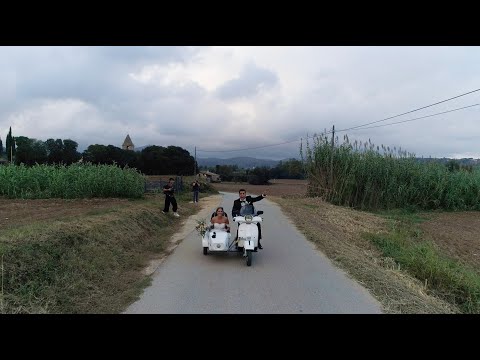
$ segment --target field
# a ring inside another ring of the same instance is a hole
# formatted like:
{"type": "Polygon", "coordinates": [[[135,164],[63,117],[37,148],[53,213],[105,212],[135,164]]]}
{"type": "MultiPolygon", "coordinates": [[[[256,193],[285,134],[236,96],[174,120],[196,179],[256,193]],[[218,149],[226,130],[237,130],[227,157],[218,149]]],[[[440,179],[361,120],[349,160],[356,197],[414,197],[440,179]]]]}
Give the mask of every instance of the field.
{"type": "Polygon", "coordinates": [[[64,199],[30,199],[26,200],[18,199],[10,199],[0,198],[0,229],[25,225],[37,222],[48,221],[59,219],[74,218],[89,215],[101,210],[105,210],[122,205],[128,205],[128,199],[109,198],[105,199],[98,198],[90,199],[74,199],[70,200],[64,199]]]}
{"type": "Polygon", "coordinates": [[[258,195],[265,191],[268,196],[285,196],[292,197],[305,196],[307,188],[307,180],[301,180],[279,179],[274,179],[270,181],[272,185],[251,185],[247,183],[235,183],[231,182],[216,183],[212,184],[218,191],[238,193],[239,189],[243,188],[247,190],[247,195],[250,194],[258,195]]]}
{"type": "Polygon", "coordinates": [[[0,296],[0,313],[119,313],[142,293],[142,289],[149,284],[150,278],[143,272],[152,260],[162,258],[168,250],[172,236],[182,227],[182,221],[197,211],[194,205],[179,199],[181,219],[162,213],[164,195],[151,194],[142,199],[129,200],[119,199],[66,200],[54,199],[36,199],[20,200],[0,199],[0,266],[2,270],[2,292],[0,296]]]}
{"type": "MultiPolygon", "coordinates": [[[[116,198],[72,199],[8,199],[0,197],[0,229],[28,224],[39,221],[48,221],[85,216],[116,207],[129,206],[129,200],[116,198]]],[[[265,190],[269,196],[300,195],[304,195],[306,190],[306,181],[286,180],[277,180],[272,186],[254,186],[246,184],[234,183],[226,183],[214,184],[214,187],[220,191],[231,192],[237,192],[241,187],[245,187],[249,193],[259,194],[265,190]]],[[[148,180],[160,180],[164,181],[168,180],[169,176],[149,176],[148,180]]],[[[158,198],[161,203],[163,198],[158,198]]]]}
{"type": "Polygon", "coordinates": [[[432,215],[428,214],[430,220],[424,222],[420,225],[425,237],[434,241],[440,248],[451,256],[480,270],[480,212],[476,211],[471,212],[443,213],[432,215]]]}
{"type": "MultiPolygon", "coordinates": [[[[421,223],[420,227],[426,237],[432,240],[440,247],[451,255],[461,260],[479,267],[480,269],[480,212],[476,211],[463,211],[459,212],[427,212],[418,214],[428,219],[421,223]]],[[[246,189],[248,194],[260,194],[265,191],[269,197],[298,198],[305,195],[307,186],[307,180],[302,180],[277,179],[272,181],[272,185],[251,185],[247,183],[217,183],[212,185],[219,191],[230,192],[237,192],[242,187],[246,189]]]]}
{"type": "MultiPolygon", "coordinates": [[[[259,194],[266,191],[270,199],[280,204],[283,210],[310,241],[314,242],[320,250],[363,285],[383,304],[386,313],[448,313],[463,312],[459,308],[444,300],[449,296],[440,297],[427,281],[415,279],[391,258],[385,255],[369,241],[364,238],[364,234],[379,234],[391,232],[391,224],[388,219],[394,217],[408,223],[412,217],[413,223],[409,224],[411,232],[408,236],[418,243],[431,242],[439,252],[480,274],[480,211],[448,212],[420,212],[413,214],[402,214],[397,217],[383,213],[376,214],[333,205],[318,198],[306,198],[302,196],[306,191],[306,181],[294,180],[278,180],[274,185],[261,186],[229,183],[213,184],[218,191],[237,192],[240,187],[244,187],[249,194],[259,194]]],[[[448,268],[451,263],[445,263],[448,268]]]]}
{"type": "MultiPolygon", "coordinates": [[[[28,200],[0,198],[0,228],[29,224],[33,222],[70,218],[93,214],[97,211],[105,210],[114,207],[128,206],[129,202],[127,199],[110,198],[104,199],[36,199],[28,200]]],[[[420,226],[426,237],[430,238],[450,255],[480,268],[480,212],[446,212],[444,213],[424,213],[429,220],[422,222],[420,226]]],[[[306,180],[288,180],[278,179],[273,181],[271,185],[252,185],[244,183],[221,183],[213,184],[218,191],[231,192],[237,192],[242,187],[246,189],[248,194],[259,194],[265,191],[269,197],[288,197],[300,197],[305,194],[307,184],[306,180]]]]}
{"type": "MultiPolygon", "coordinates": [[[[52,247],[52,251],[61,246],[67,248],[72,240],[76,251],[68,256],[80,263],[80,258],[75,257],[78,251],[90,254],[93,264],[97,250],[103,250],[99,255],[103,259],[111,255],[101,244],[108,244],[122,250],[120,261],[112,258],[109,266],[128,265],[127,260],[135,256],[135,267],[138,274],[128,273],[128,283],[118,281],[118,272],[127,270],[112,270],[105,289],[105,281],[100,278],[96,290],[101,295],[89,299],[84,289],[88,284],[79,283],[77,293],[80,303],[69,304],[70,289],[64,293],[59,282],[56,299],[47,306],[42,303],[15,308],[8,311],[29,312],[118,312],[137,295],[146,284],[142,279],[141,268],[152,255],[163,252],[164,244],[179,224],[171,217],[162,217],[163,194],[151,194],[144,200],[133,200],[115,198],[73,199],[8,199],[0,196],[0,237],[5,237],[5,245],[21,244],[19,236],[30,235],[28,246],[38,240],[59,243],[52,247]],[[76,240],[75,229],[81,230],[81,237],[76,240]],[[133,241],[143,248],[132,247],[133,241]],[[94,241],[87,238],[90,234],[94,235],[94,241]],[[158,239],[159,233],[166,237],[158,239]],[[127,287],[136,287],[133,292],[127,287]]],[[[422,279],[416,279],[377,248],[363,234],[381,234],[389,231],[389,218],[383,213],[376,214],[333,205],[318,198],[306,198],[307,180],[272,180],[272,185],[253,185],[242,183],[218,183],[212,184],[217,191],[238,193],[239,188],[245,188],[248,194],[256,195],[266,191],[269,199],[279,204],[284,212],[306,236],[312,242],[333,261],[372,293],[383,305],[386,313],[454,313],[462,310],[441,298],[422,279]]],[[[441,253],[474,269],[478,273],[480,269],[480,213],[475,211],[463,212],[424,212],[406,216],[415,220],[412,226],[417,241],[432,241],[441,253]]],[[[181,221],[195,212],[194,205],[189,203],[191,195],[187,193],[180,206],[182,216],[181,221]]],[[[27,261],[32,261],[39,256],[38,249],[32,247],[32,257],[27,261]]],[[[95,266],[91,265],[89,277],[96,276],[95,266]]],[[[48,287],[39,284],[37,288],[48,293],[48,287]]],[[[20,259],[18,266],[26,263],[20,259]]],[[[41,265],[33,262],[29,266],[41,265]]],[[[19,298],[10,298],[16,302],[19,298]]],[[[6,256],[5,265],[9,264],[6,256]]]]}
{"type": "MultiPolygon", "coordinates": [[[[450,255],[460,260],[478,267],[480,270],[480,212],[476,211],[465,211],[463,212],[431,212],[419,213],[419,215],[427,219],[419,225],[424,234],[425,238],[429,238],[450,255]]],[[[242,187],[246,189],[248,194],[260,194],[266,190],[268,197],[272,197],[274,201],[276,197],[291,198],[301,198],[306,192],[307,180],[298,180],[278,179],[272,181],[272,185],[252,185],[245,183],[217,183],[212,185],[219,191],[230,192],[237,192],[242,187]]],[[[332,207],[333,210],[338,207],[332,207]]]]}

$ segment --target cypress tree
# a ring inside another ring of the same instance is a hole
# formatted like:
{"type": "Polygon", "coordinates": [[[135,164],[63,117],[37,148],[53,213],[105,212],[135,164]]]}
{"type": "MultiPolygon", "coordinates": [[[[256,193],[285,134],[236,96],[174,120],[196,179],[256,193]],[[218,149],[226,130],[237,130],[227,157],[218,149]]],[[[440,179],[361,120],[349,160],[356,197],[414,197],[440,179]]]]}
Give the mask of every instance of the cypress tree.
{"type": "Polygon", "coordinates": [[[5,150],[7,154],[7,158],[11,163],[12,159],[12,155],[15,155],[15,140],[13,136],[12,135],[11,128],[10,126],[9,132],[7,136],[6,143],[6,148],[5,150]]]}

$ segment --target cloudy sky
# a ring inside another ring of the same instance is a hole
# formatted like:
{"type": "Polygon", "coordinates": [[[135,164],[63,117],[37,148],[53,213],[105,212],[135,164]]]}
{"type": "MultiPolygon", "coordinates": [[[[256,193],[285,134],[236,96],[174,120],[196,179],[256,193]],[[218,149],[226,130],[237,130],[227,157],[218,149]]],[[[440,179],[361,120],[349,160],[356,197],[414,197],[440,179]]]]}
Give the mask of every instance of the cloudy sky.
{"type": "MultiPolygon", "coordinates": [[[[154,145],[183,147],[193,155],[196,146],[198,158],[248,156],[277,159],[298,157],[300,141],[294,141],[332,128],[345,129],[391,117],[480,88],[480,47],[388,47],[99,47],[40,47],[0,47],[0,138],[4,143],[10,125],[14,136],[25,136],[45,141],[49,138],[73,139],[77,142],[81,151],[92,144],[114,145],[120,147],[128,133],[136,147],[154,145]],[[275,144],[283,144],[252,150],[229,151],[275,144]]],[[[377,145],[395,146],[424,157],[480,157],[480,105],[463,110],[400,124],[338,133],[341,141],[346,133],[351,140],[370,141],[377,145]]],[[[381,125],[415,118],[480,103],[480,91],[415,112],[373,125],[381,125]]]]}

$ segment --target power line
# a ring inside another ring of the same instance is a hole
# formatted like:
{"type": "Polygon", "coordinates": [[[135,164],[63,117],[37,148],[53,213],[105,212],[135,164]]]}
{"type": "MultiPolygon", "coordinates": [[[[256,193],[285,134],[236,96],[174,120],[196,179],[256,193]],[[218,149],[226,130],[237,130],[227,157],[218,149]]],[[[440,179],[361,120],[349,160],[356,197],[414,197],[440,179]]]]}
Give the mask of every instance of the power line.
{"type": "Polygon", "coordinates": [[[400,114],[390,117],[372,122],[350,128],[348,130],[356,129],[357,128],[362,127],[376,123],[381,122],[405,115],[411,113],[430,107],[436,105],[455,99],[475,92],[480,91],[480,87],[479,89],[474,90],[454,97],[444,100],[422,107],[400,114]]]}
{"type": "MultiPolygon", "coordinates": [[[[337,132],[341,132],[345,131],[358,129],[360,128],[364,129],[387,126],[393,125],[401,123],[408,122],[434,116],[456,111],[475,106],[478,106],[479,104],[472,105],[443,112],[417,118],[381,125],[377,126],[367,127],[365,126],[385,121],[411,113],[430,107],[470,94],[475,92],[480,91],[480,88],[434,103],[426,106],[425,106],[406,112],[393,116],[379,120],[371,122],[345,129],[337,130],[337,132]]],[[[255,147],[245,148],[241,149],[221,150],[205,150],[197,149],[197,151],[206,152],[215,152],[219,153],[228,152],[241,151],[252,150],[276,146],[282,145],[295,142],[301,141],[303,139],[295,139],[295,140],[255,147]]],[[[321,134],[326,135],[332,133],[332,131],[328,131],[321,134]]],[[[306,137],[308,140],[309,136],[306,137]]]]}
{"type": "Polygon", "coordinates": [[[197,149],[197,151],[208,152],[229,152],[240,151],[251,150],[269,147],[275,146],[282,145],[295,142],[300,141],[300,139],[296,139],[294,140],[288,141],[280,143],[267,145],[255,147],[245,148],[241,149],[223,150],[203,150],[197,149]]]}
{"type": "Polygon", "coordinates": [[[335,131],[337,132],[341,132],[350,130],[354,129],[359,130],[368,129],[387,126],[413,121],[430,117],[436,116],[447,113],[458,111],[464,109],[473,107],[478,106],[480,105],[480,103],[479,103],[471,105],[455,109],[434,114],[424,116],[416,118],[400,121],[386,124],[373,126],[358,128],[357,127],[339,130],[335,131]]]}
{"type": "MultiPolygon", "coordinates": [[[[396,122],[380,125],[359,128],[355,127],[344,129],[336,130],[336,132],[343,132],[351,130],[360,130],[388,126],[394,125],[407,122],[410,122],[426,118],[440,115],[457,111],[473,107],[480,105],[480,103],[475,104],[446,111],[411,119],[396,122]]],[[[303,139],[296,139],[294,140],[288,141],[280,143],[248,148],[229,150],[201,150],[197,149],[197,151],[210,152],[226,152],[241,151],[258,149],[286,144],[300,141],[303,139]]],[[[321,134],[325,135],[330,134],[332,131],[327,132],[321,134]]],[[[315,137],[313,136],[305,136],[306,139],[315,137]]]]}

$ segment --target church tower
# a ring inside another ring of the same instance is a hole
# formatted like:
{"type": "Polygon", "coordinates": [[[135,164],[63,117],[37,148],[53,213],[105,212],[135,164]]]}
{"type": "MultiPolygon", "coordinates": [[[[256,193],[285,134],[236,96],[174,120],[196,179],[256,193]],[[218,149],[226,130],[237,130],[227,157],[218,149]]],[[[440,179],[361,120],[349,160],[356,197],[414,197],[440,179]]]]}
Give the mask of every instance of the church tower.
{"type": "Polygon", "coordinates": [[[133,144],[131,139],[128,133],[123,143],[122,148],[122,149],[127,150],[134,150],[134,144],[133,144]]]}

